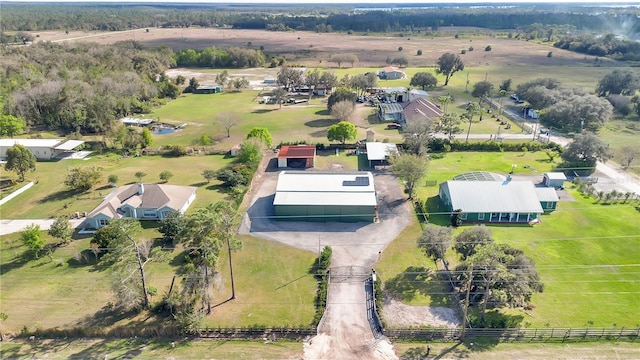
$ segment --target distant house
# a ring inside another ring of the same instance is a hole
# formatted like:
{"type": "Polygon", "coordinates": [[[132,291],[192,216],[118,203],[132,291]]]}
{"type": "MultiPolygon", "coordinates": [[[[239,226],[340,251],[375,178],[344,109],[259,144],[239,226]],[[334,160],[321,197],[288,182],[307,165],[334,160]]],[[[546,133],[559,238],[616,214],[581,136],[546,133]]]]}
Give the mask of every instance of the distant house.
{"type": "Polygon", "coordinates": [[[435,104],[426,99],[422,98],[416,98],[416,99],[404,105],[403,110],[403,122],[410,122],[423,119],[433,121],[439,121],[438,119],[444,114],[439,107],[435,104]]]}
{"type": "Polygon", "coordinates": [[[396,67],[391,66],[387,66],[377,73],[380,79],[391,80],[403,79],[407,77],[405,73],[403,71],[396,67]]]}
{"type": "Polygon", "coordinates": [[[293,168],[311,168],[314,166],[316,153],[316,149],[315,145],[293,145],[291,146],[282,146],[277,156],[278,162],[278,168],[284,168],[288,167],[293,168]]]}
{"type": "Polygon", "coordinates": [[[326,85],[322,84],[315,86],[313,93],[317,96],[326,96],[330,94],[332,90],[332,88],[326,85]]]}
{"type": "Polygon", "coordinates": [[[543,174],[543,177],[542,182],[545,186],[549,187],[558,188],[562,188],[564,185],[564,181],[567,180],[567,179],[564,173],[560,172],[548,172],[543,174]]]}
{"type": "Polygon", "coordinates": [[[263,82],[265,84],[276,84],[277,82],[278,81],[274,78],[265,78],[263,82]]]}
{"type": "Polygon", "coordinates": [[[184,213],[196,197],[196,187],[160,184],[132,184],[118,188],[113,191],[93,210],[88,215],[82,227],[97,229],[106,226],[112,220],[127,217],[142,220],[162,220],[175,211],[184,213]]]}
{"type": "Polygon", "coordinates": [[[140,127],[149,125],[155,121],[155,119],[151,118],[141,118],[129,117],[125,117],[120,119],[120,120],[124,125],[129,126],[140,126],[140,127]]]}
{"type": "Polygon", "coordinates": [[[538,114],[537,110],[535,110],[531,108],[529,108],[527,112],[527,116],[530,118],[534,119],[538,119],[539,118],[539,114],[538,114]]]}
{"type": "Polygon", "coordinates": [[[390,157],[398,154],[398,150],[396,144],[389,143],[375,142],[367,142],[366,145],[367,158],[369,162],[369,166],[373,167],[377,165],[387,165],[390,157]]]}
{"type": "Polygon", "coordinates": [[[76,152],[75,150],[86,142],[79,140],[47,139],[0,139],[0,159],[6,159],[7,150],[17,144],[19,144],[27,148],[35,156],[37,160],[49,160],[57,158],[64,158],[76,152]]]}
{"type": "Polygon", "coordinates": [[[222,88],[221,86],[217,86],[201,85],[196,88],[194,92],[196,94],[211,94],[220,93],[222,92],[222,88]]]}

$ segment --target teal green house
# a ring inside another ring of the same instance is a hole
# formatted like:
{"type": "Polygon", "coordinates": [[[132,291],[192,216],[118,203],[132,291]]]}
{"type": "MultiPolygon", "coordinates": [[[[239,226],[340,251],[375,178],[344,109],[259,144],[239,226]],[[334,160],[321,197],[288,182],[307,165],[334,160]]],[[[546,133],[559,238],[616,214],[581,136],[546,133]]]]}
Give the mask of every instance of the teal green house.
{"type": "MultiPolygon", "coordinates": [[[[450,180],[439,185],[439,197],[449,212],[462,210],[461,218],[463,222],[478,223],[511,223],[534,224],[540,222],[540,215],[547,211],[555,210],[559,199],[553,188],[536,188],[531,181],[513,181],[509,176],[503,180],[490,176],[471,178],[467,176],[465,180],[450,180]]],[[[465,176],[455,176],[459,179],[465,178],[465,176]]]]}
{"type": "Polygon", "coordinates": [[[273,203],[277,220],[292,221],[331,222],[374,222],[377,215],[377,199],[372,172],[350,172],[338,173],[306,171],[282,171],[279,175],[273,203]]]}

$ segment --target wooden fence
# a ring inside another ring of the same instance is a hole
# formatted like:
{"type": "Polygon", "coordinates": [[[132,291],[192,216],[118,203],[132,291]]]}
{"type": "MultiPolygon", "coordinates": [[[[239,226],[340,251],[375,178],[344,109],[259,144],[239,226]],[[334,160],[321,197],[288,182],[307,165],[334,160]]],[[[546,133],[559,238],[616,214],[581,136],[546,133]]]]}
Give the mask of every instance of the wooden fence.
{"type": "Polygon", "coordinates": [[[315,336],[317,333],[317,329],[313,327],[248,327],[246,328],[211,328],[199,329],[195,335],[201,338],[216,339],[269,339],[274,341],[278,339],[297,340],[310,336],[315,336]]]}
{"type": "MultiPolygon", "coordinates": [[[[477,329],[466,329],[465,339],[483,338],[502,342],[525,341],[556,342],[571,342],[584,341],[613,340],[636,341],[640,338],[640,328],[524,328],[502,329],[491,329],[475,328],[477,329]]],[[[438,341],[457,341],[461,339],[461,328],[429,328],[419,329],[415,328],[405,329],[397,329],[385,329],[384,335],[393,340],[438,341]]]]}

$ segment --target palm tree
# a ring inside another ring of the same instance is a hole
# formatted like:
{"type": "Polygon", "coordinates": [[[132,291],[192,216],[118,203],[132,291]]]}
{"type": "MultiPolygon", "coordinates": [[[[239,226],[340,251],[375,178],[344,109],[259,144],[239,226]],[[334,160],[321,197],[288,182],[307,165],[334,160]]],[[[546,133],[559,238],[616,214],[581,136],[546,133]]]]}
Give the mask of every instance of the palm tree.
{"type": "Polygon", "coordinates": [[[443,113],[445,114],[447,113],[448,105],[451,101],[452,99],[450,95],[446,95],[448,96],[440,96],[438,99],[438,101],[441,105],[443,109],[443,113]]]}
{"type": "Polygon", "coordinates": [[[480,114],[481,110],[480,106],[474,102],[470,102],[466,107],[466,111],[463,117],[467,118],[469,122],[468,130],[465,143],[466,142],[468,142],[473,116],[476,115],[480,114]]]}

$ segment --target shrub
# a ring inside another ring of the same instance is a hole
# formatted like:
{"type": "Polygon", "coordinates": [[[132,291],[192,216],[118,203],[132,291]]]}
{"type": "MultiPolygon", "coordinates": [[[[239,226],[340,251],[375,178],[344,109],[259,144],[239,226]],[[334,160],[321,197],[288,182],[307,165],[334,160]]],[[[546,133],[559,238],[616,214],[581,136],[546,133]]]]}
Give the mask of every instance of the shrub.
{"type": "Polygon", "coordinates": [[[468,49],[469,52],[473,51],[474,49],[473,45],[472,47],[471,45],[468,49]]]}
{"type": "Polygon", "coordinates": [[[418,50],[417,51],[417,56],[421,56],[423,53],[424,52],[420,49],[418,50]]]}
{"type": "Polygon", "coordinates": [[[462,51],[461,49],[461,54],[466,54],[467,50],[463,49],[462,51]]]}
{"type": "Polygon", "coordinates": [[[180,145],[173,145],[170,150],[169,155],[177,157],[184,156],[187,154],[186,148],[184,146],[180,145]]]}
{"type": "Polygon", "coordinates": [[[550,58],[552,57],[552,52],[550,52],[552,51],[548,52],[547,57],[550,58]]]}
{"type": "Polygon", "coordinates": [[[491,45],[489,45],[485,47],[485,51],[487,51],[487,52],[492,50],[492,49],[491,45]]]}

